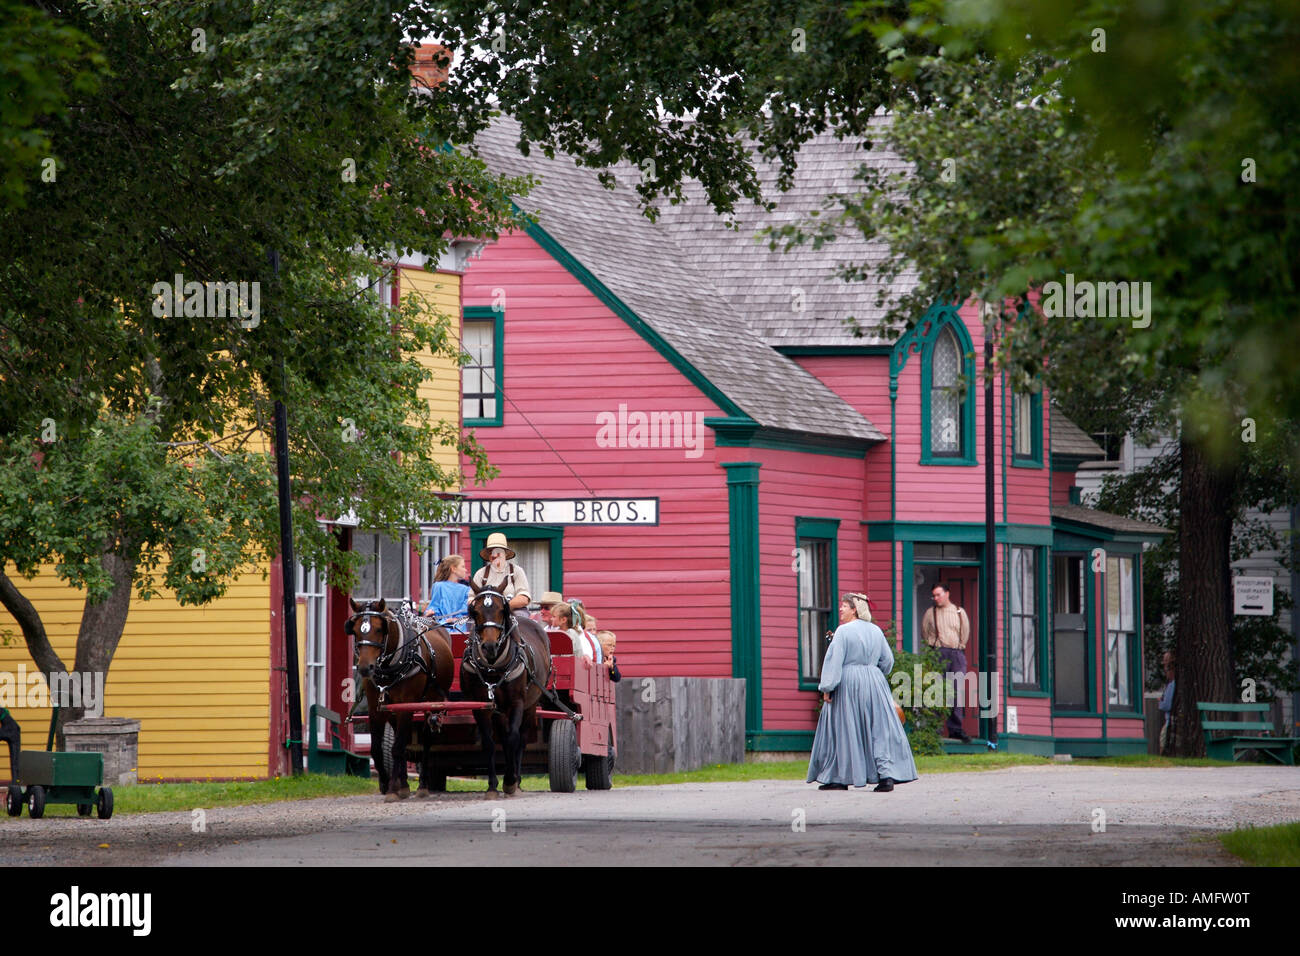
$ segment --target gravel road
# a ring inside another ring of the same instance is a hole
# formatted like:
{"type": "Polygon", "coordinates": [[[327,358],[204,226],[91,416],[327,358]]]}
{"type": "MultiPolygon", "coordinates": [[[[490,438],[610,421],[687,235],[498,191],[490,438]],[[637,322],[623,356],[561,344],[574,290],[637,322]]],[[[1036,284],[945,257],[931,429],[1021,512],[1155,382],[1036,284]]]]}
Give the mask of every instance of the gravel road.
{"type": "Polygon", "coordinates": [[[1117,768],[1064,765],[929,775],[885,795],[864,789],[830,793],[792,781],[668,785],[566,794],[532,791],[491,801],[478,794],[442,794],[428,800],[384,804],[377,795],[207,809],[204,832],[196,832],[191,812],[120,816],[106,822],[90,818],[1,819],[0,862],[7,865],[335,865],[352,863],[488,865],[507,861],[558,864],[673,865],[849,864],[1136,865],[1237,865],[1213,837],[1220,830],[1300,820],[1300,769],[1247,766],[1224,768],[1117,768]]]}

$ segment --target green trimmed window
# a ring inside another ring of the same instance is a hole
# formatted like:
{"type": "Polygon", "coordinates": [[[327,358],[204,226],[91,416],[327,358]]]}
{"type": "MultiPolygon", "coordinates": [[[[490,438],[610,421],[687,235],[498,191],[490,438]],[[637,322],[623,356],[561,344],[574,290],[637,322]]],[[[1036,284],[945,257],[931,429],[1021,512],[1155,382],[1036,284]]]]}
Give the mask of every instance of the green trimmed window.
{"type": "Polygon", "coordinates": [[[503,424],[503,391],[502,387],[503,365],[504,312],[487,307],[465,307],[463,317],[462,350],[468,357],[461,370],[462,386],[462,416],[464,426],[499,426],[503,424]]]}
{"type": "Polygon", "coordinates": [[[922,364],[922,464],[939,465],[972,465],[976,463],[974,450],[975,412],[974,387],[975,371],[973,358],[969,354],[969,341],[962,326],[955,321],[948,321],[940,328],[926,348],[922,364]]]}
{"type": "Polygon", "coordinates": [[[1011,551],[1010,590],[1010,662],[1012,688],[1020,690],[1040,690],[1042,686],[1040,609],[1042,597],[1039,549],[1031,547],[1013,547],[1011,551]]]}
{"type": "Polygon", "coordinates": [[[1137,644],[1135,597],[1135,574],[1134,559],[1130,556],[1107,556],[1106,561],[1106,643],[1108,686],[1108,703],[1111,708],[1136,710],[1140,689],[1135,680],[1137,644]]]}
{"type": "Polygon", "coordinates": [[[839,522],[833,519],[812,519],[798,518],[796,522],[795,568],[798,578],[800,689],[816,689],[828,643],[826,635],[838,625],[836,568],[837,564],[836,536],[839,522]]]}
{"type": "Polygon", "coordinates": [[[1041,393],[1021,392],[1013,392],[1011,398],[1013,421],[1013,464],[1022,466],[1041,467],[1043,463],[1042,444],[1042,414],[1041,393]]]}

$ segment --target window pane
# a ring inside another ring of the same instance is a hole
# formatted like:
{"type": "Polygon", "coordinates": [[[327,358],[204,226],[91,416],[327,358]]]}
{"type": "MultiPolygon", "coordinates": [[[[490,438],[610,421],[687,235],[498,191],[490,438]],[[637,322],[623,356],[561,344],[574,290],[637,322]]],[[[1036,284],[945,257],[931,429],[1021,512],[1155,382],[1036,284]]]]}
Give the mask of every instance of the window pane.
{"type": "Polygon", "coordinates": [[[354,597],[359,601],[373,600],[378,597],[376,558],[377,536],[369,533],[355,533],[353,541],[355,551],[366,556],[366,561],[359,569],[354,597]]]}
{"type": "Polygon", "coordinates": [[[1032,396],[1028,394],[1020,394],[1015,397],[1015,454],[1022,457],[1028,457],[1033,454],[1032,431],[1032,396]]]}
{"type": "Polygon", "coordinates": [[[1133,570],[1133,562],[1131,558],[1120,558],[1119,562],[1120,572],[1120,588],[1121,610],[1120,629],[1131,632],[1135,630],[1134,619],[1133,570]]]}
{"type": "Polygon", "coordinates": [[[1116,558],[1108,557],[1106,561],[1106,603],[1107,625],[1108,630],[1117,630],[1121,628],[1120,597],[1120,575],[1119,562],[1116,558]]]}
{"type": "Polygon", "coordinates": [[[961,436],[960,403],[957,395],[950,391],[931,390],[931,450],[936,453],[948,452],[957,453],[961,448],[961,436]]]}
{"type": "Polygon", "coordinates": [[[933,350],[932,385],[935,388],[954,386],[957,381],[959,365],[959,353],[955,335],[951,329],[946,328],[940,334],[933,350]]]}
{"type": "MultiPolygon", "coordinates": [[[[543,592],[551,589],[550,578],[550,539],[510,539],[507,531],[510,547],[517,552],[513,561],[518,567],[522,568],[527,578],[531,593],[530,600],[535,603],[539,600],[543,592]]],[[[565,595],[583,599],[586,605],[585,595],[565,595]]],[[[597,614],[597,609],[587,607],[588,613],[597,614]]]]}
{"type": "Polygon", "coordinates": [[[383,587],[383,596],[390,601],[397,601],[407,597],[409,589],[409,578],[406,572],[409,553],[408,546],[405,540],[396,540],[385,537],[380,540],[381,568],[383,587]]]}

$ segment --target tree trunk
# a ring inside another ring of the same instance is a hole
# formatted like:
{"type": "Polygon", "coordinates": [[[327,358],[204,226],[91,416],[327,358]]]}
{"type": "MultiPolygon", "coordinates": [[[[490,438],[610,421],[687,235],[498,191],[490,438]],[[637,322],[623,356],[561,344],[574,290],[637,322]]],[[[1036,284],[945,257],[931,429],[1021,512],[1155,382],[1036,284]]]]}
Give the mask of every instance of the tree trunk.
{"type": "Polygon", "coordinates": [[[1176,632],[1174,720],[1175,752],[1181,756],[1205,756],[1205,749],[1196,702],[1228,702],[1236,700],[1231,643],[1230,548],[1236,471],[1214,464],[1203,448],[1188,439],[1186,425],[1180,443],[1181,458],[1179,584],[1179,614],[1176,632]]]}
{"type": "MultiPolygon", "coordinates": [[[[87,680],[93,680],[95,674],[103,675],[102,680],[97,686],[106,687],[108,671],[124,630],[131,599],[134,562],[112,552],[101,554],[101,563],[113,580],[113,588],[106,599],[96,605],[86,600],[78,633],[74,666],[76,672],[82,676],[83,695],[87,680]]],[[[57,730],[59,750],[64,748],[63,728],[66,723],[80,719],[85,714],[84,699],[83,706],[68,706],[60,711],[57,730]]],[[[102,709],[103,700],[97,702],[102,709]]]]}
{"type": "Polygon", "coordinates": [[[46,675],[63,672],[65,665],[51,646],[39,613],[26,597],[21,594],[10,578],[0,568],[0,602],[20,626],[27,647],[39,671],[46,675]]]}

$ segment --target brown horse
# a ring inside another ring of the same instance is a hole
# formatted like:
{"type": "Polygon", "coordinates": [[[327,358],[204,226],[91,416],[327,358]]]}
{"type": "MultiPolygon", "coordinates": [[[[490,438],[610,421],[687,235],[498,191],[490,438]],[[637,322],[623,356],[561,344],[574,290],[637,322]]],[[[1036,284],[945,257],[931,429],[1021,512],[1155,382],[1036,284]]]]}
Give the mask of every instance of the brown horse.
{"type": "Polygon", "coordinates": [[[502,738],[505,755],[504,793],[511,796],[520,786],[524,744],[521,731],[525,718],[532,724],[538,703],[551,679],[551,658],[546,633],[538,622],[516,616],[509,608],[507,599],[498,591],[471,585],[476,593],[469,601],[469,615],[473,625],[460,674],[460,686],[465,699],[492,702],[496,708],[489,713],[481,709],[474,712],[487,765],[489,798],[497,795],[494,730],[502,738]]]}
{"type": "MultiPolygon", "coordinates": [[[[376,761],[381,793],[389,803],[409,796],[406,753],[413,722],[412,714],[384,712],[382,708],[385,703],[408,703],[445,700],[451,685],[454,663],[448,633],[439,626],[402,644],[402,626],[382,600],[361,604],[351,599],[352,616],[345,624],[345,632],[354,637],[355,662],[367,702],[373,752],[381,756],[376,761]],[[387,726],[393,727],[393,739],[387,765],[382,750],[387,726]]],[[[428,796],[430,791],[429,767],[432,735],[425,724],[421,724],[423,753],[417,797],[428,796]]]]}

